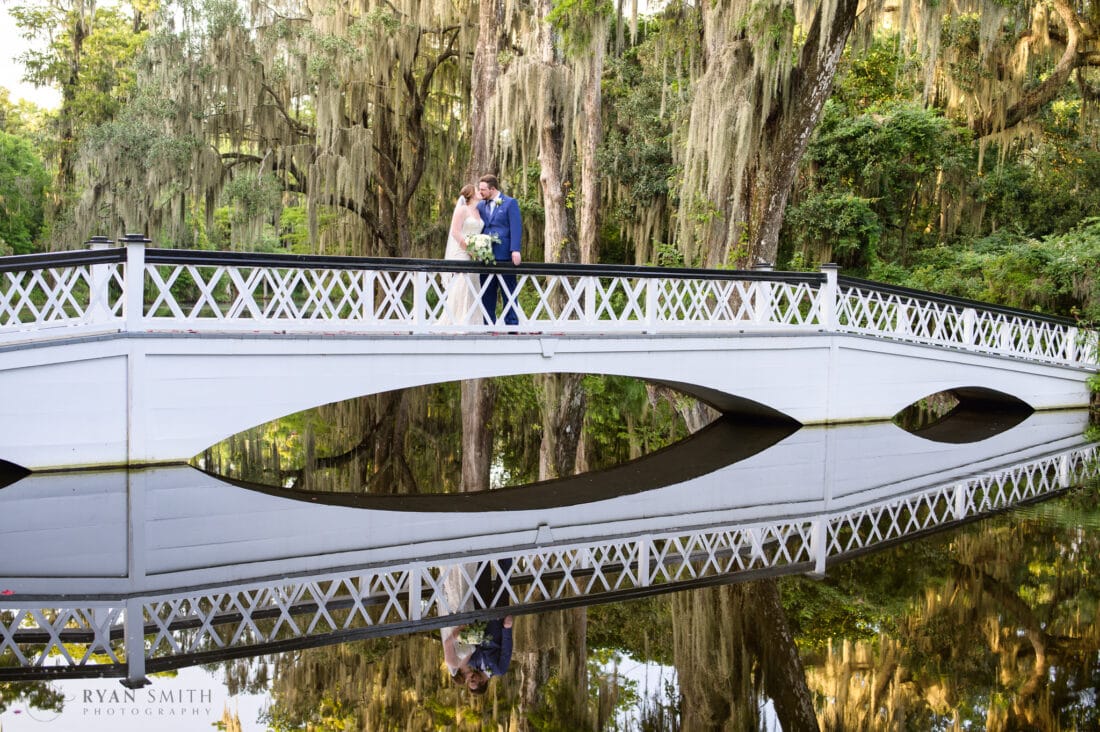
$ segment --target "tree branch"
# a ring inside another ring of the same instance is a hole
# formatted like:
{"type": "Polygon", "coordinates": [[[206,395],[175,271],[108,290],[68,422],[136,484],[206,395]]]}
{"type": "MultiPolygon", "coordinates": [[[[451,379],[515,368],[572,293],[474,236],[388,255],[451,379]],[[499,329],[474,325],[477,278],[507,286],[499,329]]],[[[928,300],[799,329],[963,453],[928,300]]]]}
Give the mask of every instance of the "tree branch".
{"type": "Polygon", "coordinates": [[[1065,48],[1054,69],[1048,77],[1034,87],[1025,91],[1019,100],[1005,111],[1003,120],[996,115],[990,114],[971,123],[970,127],[976,137],[984,137],[1004,129],[1008,129],[1022,122],[1056,97],[1062,90],[1079,61],[1078,50],[1081,34],[1081,22],[1074,8],[1065,0],[1053,0],[1053,6],[1066,27],[1065,48]]]}

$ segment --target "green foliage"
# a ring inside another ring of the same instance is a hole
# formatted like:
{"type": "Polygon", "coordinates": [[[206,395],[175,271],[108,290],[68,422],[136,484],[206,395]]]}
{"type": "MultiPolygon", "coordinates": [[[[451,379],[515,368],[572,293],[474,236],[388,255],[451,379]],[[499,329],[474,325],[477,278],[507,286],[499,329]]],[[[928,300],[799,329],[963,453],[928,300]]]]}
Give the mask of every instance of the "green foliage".
{"type": "Polygon", "coordinates": [[[995,166],[980,179],[979,199],[985,207],[985,223],[988,228],[1015,227],[1031,236],[1042,236],[1069,231],[1085,218],[1100,216],[1100,152],[1096,133],[1079,134],[1078,112],[1070,105],[1061,109],[1076,121],[1063,127],[1056,112],[1046,117],[1056,128],[1041,139],[1021,150],[1019,154],[995,166]]]}
{"type": "Polygon", "coordinates": [[[588,608],[587,642],[590,649],[598,649],[626,654],[642,662],[651,662],[669,666],[673,664],[673,648],[671,603],[661,596],[642,599],[596,605],[588,608]]]}
{"type": "Polygon", "coordinates": [[[142,3],[94,5],[87,9],[82,3],[70,4],[41,0],[37,4],[13,5],[8,12],[27,37],[45,40],[45,47],[33,46],[21,55],[25,80],[37,85],[60,89],[63,94],[63,112],[72,122],[77,133],[112,118],[133,92],[135,80],[132,62],[143,45],[147,32],[135,26],[134,15],[140,12],[142,3]],[[79,53],[74,49],[73,37],[76,32],[80,35],[79,53]]]}
{"type": "Polygon", "coordinates": [[[856,114],[869,107],[889,102],[902,102],[918,98],[919,94],[916,75],[909,73],[920,65],[919,58],[906,52],[901,46],[898,36],[882,34],[875,37],[869,47],[857,53],[850,44],[846,49],[836,81],[832,100],[846,110],[846,114],[856,114]]]}
{"type": "Polygon", "coordinates": [[[223,188],[223,200],[232,205],[233,209],[230,219],[236,224],[242,224],[264,216],[270,216],[278,211],[282,201],[282,185],[273,175],[262,175],[255,172],[246,172],[233,177],[223,188]]]}
{"type": "MultiPolygon", "coordinates": [[[[842,212],[859,227],[841,241],[851,263],[870,262],[876,229],[879,233],[880,250],[887,259],[902,259],[914,245],[918,248],[934,243],[941,205],[941,197],[927,194],[944,186],[944,181],[963,181],[972,166],[974,154],[970,146],[968,133],[932,110],[906,102],[887,102],[858,115],[848,115],[838,103],[827,104],[821,125],[806,154],[814,168],[813,184],[803,200],[813,203],[807,212],[800,212],[799,223],[805,227],[814,216],[830,216],[842,212]]],[[[827,223],[818,220],[817,227],[828,227],[827,223]]]]}
{"type": "Polygon", "coordinates": [[[1021,308],[1051,313],[1077,316],[1091,322],[1100,322],[1100,284],[1095,265],[1100,261],[1100,219],[1092,218],[1083,221],[1068,232],[1039,239],[1028,238],[1018,231],[1006,230],[976,241],[967,247],[939,247],[919,253],[910,272],[887,268],[875,269],[873,276],[909,286],[1021,308]]]}
{"type": "Polygon", "coordinates": [[[593,31],[597,22],[610,20],[615,10],[610,0],[555,0],[551,11],[547,17],[547,21],[562,34],[562,39],[565,46],[571,53],[584,53],[593,39],[593,31]]]}
{"type": "Polygon", "coordinates": [[[687,436],[687,429],[669,402],[662,400],[651,402],[647,385],[643,381],[626,377],[589,375],[583,379],[587,402],[584,432],[590,446],[588,452],[591,469],[606,468],[665,447],[687,436]]]}
{"type": "Polygon", "coordinates": [[[6,712],[13,704],[23,701],[29,707],[33,709],[59,712],[63,710],[65,699],[64,693],[56,689],[48,682],[0,682],[0,713],[6,712]]]}
{"type": "Polygon", "coordinates": [[[804,200],[788,209],[784,225],[788,230],[789,241],[804,262],[816,254],[824,261],[834,262],[846,268],[864,270],[873,258],[882,230],[880,221],[873,209],[874,201],[849,192],[826,189],[814,192],[804,200]]]}
{"type": "Polygon", "coordinates": [[[8,248],[8,253],[22,254],[32,252],[43,228],[46,193],[49,185],[50,175],[33,147],[26,139],[0,131],[0,255],[8,248]]]}
{"type": "Polygon", "coordinates": [[[864,556],[857,561],[843,563],[829,568],[825,581],[798,576],[780,579],[782,600],[791,628],[800,646],[812,654],[822,650],[830,640],[846,639],[873,641],[881,631],[890,632],[903,617],[911,599],[919,596],[925,586],[949,574],[952,568],[951,547],[946,539],[906,543],[902,547],[864,556]]]}

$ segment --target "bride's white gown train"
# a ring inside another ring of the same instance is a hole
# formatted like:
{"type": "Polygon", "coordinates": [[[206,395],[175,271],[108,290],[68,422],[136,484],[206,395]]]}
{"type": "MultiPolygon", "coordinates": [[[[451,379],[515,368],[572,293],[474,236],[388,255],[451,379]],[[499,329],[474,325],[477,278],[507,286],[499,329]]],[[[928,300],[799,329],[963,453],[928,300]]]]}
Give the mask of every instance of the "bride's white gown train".
{"type": "MultiPolygon", "coordinates": [[[[467,324],[481,321],[476,316],[478,311],[474,294],[479,290],[478,279],[474,274],[452,274],[444,278],[445,296],[445,308],[440,322],[446,324],[467,324]]],[[[469,254],[452,235],[448,234],[445,259],[450,260],[469,261],[471,258],[469,254]]],[[[480,217],[471,215],[464,220],[461,229],[462,235],[467,238],[481,232],[485,224],[480,217]]]]}

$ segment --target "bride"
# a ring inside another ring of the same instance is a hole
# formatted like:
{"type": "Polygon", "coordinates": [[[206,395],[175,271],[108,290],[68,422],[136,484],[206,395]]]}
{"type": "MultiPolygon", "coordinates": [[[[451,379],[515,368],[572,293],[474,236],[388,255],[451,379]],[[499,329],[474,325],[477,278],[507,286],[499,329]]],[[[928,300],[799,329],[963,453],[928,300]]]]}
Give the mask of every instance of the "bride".
{"type": "MultiPolygon", "coordinates": [[[[470,183],[462,187],[452,218],[446,247],[445,260],[471,261],[467,248],[468,238],[481,232],[484,225],[477,208],[479,197],[478,189],[470,183]]],[[[441,322],[449,324],[464,324],[473,321],[474,293],[477,289],[473,275],[462,273],[444,278],[446,292],[445,309],[441,322]]]]}

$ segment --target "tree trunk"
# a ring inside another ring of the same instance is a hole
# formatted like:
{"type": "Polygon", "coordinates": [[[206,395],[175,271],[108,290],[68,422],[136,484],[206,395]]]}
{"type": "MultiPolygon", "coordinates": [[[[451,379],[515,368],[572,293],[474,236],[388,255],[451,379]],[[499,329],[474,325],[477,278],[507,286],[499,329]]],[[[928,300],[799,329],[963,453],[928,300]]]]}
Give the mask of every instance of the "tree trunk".
{"type": "Polygon", "coordinates": [[[760,702],[764,693],[772,699],[783,730],[794,732],[819,730],[811,697],[796,646],[789,630],[774,579],[677,593],[671,597],[674,619],[674,661],[678,674],[683,702],[683,730],[732,730],[756,728],[759,719],[760,702]]]}
{"type": "Polygon", "coordinates": [[[839,59],[856,18],[857,0],[839,0],[836,4],[817,3],[800,48],[795,45],[795,22],[785,27],[788,9],[774,2],[754,3],[751,11],[740,11],[724,3],[701,3],[705,71],[695,82],[683,171],[679,228],[680,243],[689,264],[724,265],[747,268],[761,261],[774,262],[787,199],[800,162],[831,90],[839,59]],[[776,27],[778,31],[757,32],[764,22],[776,27]]]}
{"type": "Polygon", "coordinates": [[[490,486],[490,472],[492,456],[493,436],[488,428],[496,398],[496,388],[491,379],[473,379],[461,382],[462,446],[462,492],[470,492],[488,490],[490,486]]]}
{"type": "Polygon", "coordinates": [[[601,85],[608,26],[606,21],[601,20],[593,26],[588,64],[585,70],[584,121],[581,152],[580,156],[581,170],[578,234],[580,261],[584,263],[596,263],[598,259],[598,221],[597,216],[600,194],[600,181],[597,170],[597,154],[602,135],[601,85]]]}
{"type": "MultiPolygon", "coordinates": [[[[500,42],[500,0],[478,0],[479,31],[472,72],[470,110],[471,156],[463,182],[474,182],[480,175],[496,172],[495,148],[487,136],[488,123],[487,116],[500,73],[498,57],[500,42]]],[[[489,490],[492,453],[492,436],[488,429],[496,396],[496,388],[491,379],[464,380],[461,385],[462,435],[462,491],[489,490]]]]}
{"type": "Polygon", "coordinates": [[[498,58],[500,47],[500,0],[478,0],[478,15],[479,31],[472,72],[470,114],[471,156],[463,182],[473,182],[483,174],[496,173],[497,160],[494,147],[489,139],[487,114],[500,74],[500,66],[498,58]]]}
{"type": "Polygon", "coordinates": [[[554,33],[546,19],[553,8],[552,0],[539,0],[539,49],[540,59],[545,68],[540,76],[539,98],[548,106],[539,112],[540,123],[538,157],[540,165],[540,182],[544,211],[544,260],[548,262],[576,262],[574,250],[570,245],[568,218],[562,171],[564,136],[561,122],[562,100],[556,99],[553,81],[556,72],[560,66],[554,46],[554,33]]]}
{"type": "Polygon", "coordinates": [[[772,699],[783,730],[798,732],[819,729],[810,691],[806,679],[806,673],[789,627],[776,582],[771,578],[750,583],[744,586],[751,596],[752,624],[758,631],[747,639],[754,647],[762,666],[764,691],[772,699]]]}
{"type": "Polygon", "coordinates": [[[95,8],[86,8],[84,0],[77,0],[70,12],[71,24],[69,29],[70,55],[67,60],[68,68],[66,76],[61,85],[61,104],[58,113],[58,130],[59,152],[57,180],[57,196],[55,200],[55,208],[50,218],[56,218],[63,204],[65,197],[72,193],[75,186],[75,165],[78,152],[76,136],[75,111],[76,92],[81,82],[80,68],[83,56],[83,44],[90,31],[91,15],[95,8]]]}
{"type": "Polygon", "coordinates": [[[764,143],[760,147],[754,178],[760,183],[751,194],[749,210],[749,240],[752,244],[747,256],[734,263],[737,267],[748,268],[759,261],[775,264],[778,247],[778,239],[789,194],[798,171],[799,163],[818,123],[825,103],[830,95],[838,64],[850,32],[855,22],[858,0],[839,0],[831,19],[823,16],[823,5],[819,4],[800,55],[799,65],[794,71],[790,98],[776,100],[766,122],[764,143]]]}
{"type": "Polygon", "coordinates": [[[545,374],[537,377],[542,394],[543,419],[539,466],[539,479],[544,480],[572,475],[576,469],[579,442],[583,426],[586,403],[581,374],[545,374]]]}

